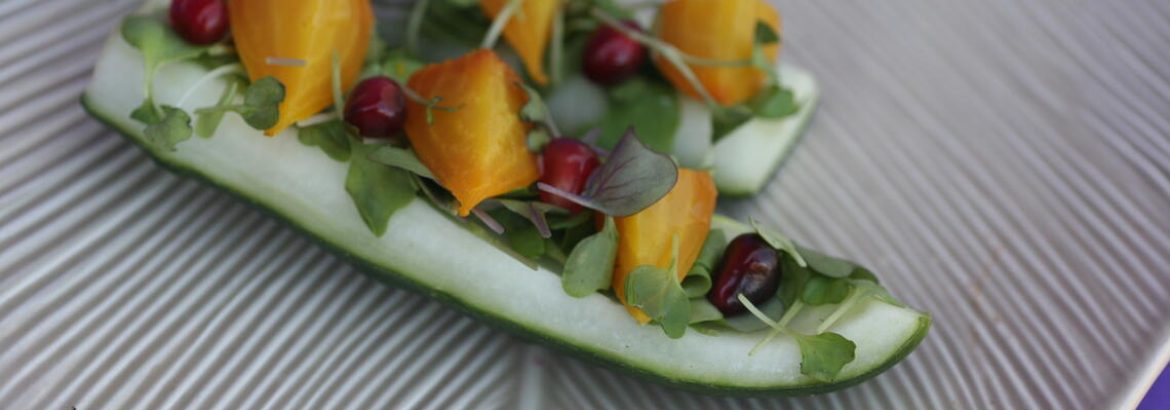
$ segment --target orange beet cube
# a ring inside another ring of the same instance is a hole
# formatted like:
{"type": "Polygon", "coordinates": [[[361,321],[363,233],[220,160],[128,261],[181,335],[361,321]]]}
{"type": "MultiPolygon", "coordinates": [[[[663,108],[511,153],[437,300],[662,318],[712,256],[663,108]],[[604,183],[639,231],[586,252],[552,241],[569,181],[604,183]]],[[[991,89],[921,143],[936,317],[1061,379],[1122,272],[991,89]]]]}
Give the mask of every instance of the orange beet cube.
{"type": "MultiPolygon", "coordinates": [[[[777,33],[781,33],[781,22],[779,13],[764,0],[672,0],[662,6],[659,16],[658,36],[664,41],[673,45],[686,54],[707,59],[730,62],[750,60],[753,52],[757,22],[763,21],[777,33]]],[[[763,88],[767,74],[755,67],[723,67],[688,64],[702,85],[717,102],[723,105],[733,105],[746,101],[763,88]]],[[[675,87],[696,99],[701,97],[675,66],[660,57],[656,57],[655,63],[675,87]]],[[[778,44],[772,44],[764,47],[764,52],[769,60],[775,60],[780,48],[778,44]]]]}
{"type": "MultiPolygon", "coordinates": [[[[619,242],[616,265],[613,277],[612,286],[617,296],[625,303],[625,280],[635,268],[642,265],[652,265],[668,269],[672,256],[673,238],[677,235],[679,239],[678,280],[682,280],[693,265],[709,232],[718,194],[711,176],[708,172],[680,168],[677,182],[670,192],[652,206],[633,215],[615,219],[619,237],[619,242]]],[[[646,323],[651,319],[637,308],[626,307],[639,323],[646,323]]]]}
{"type": "Polygon", "coordinates": [[[349,89],[360,73],[373,30],[373,14],[368,0],[229,0],[228,7],[232,34],[242,62],[249,76],[253,81],[266,76],[273,76],[285,86],[285,99],[279,108],[280,114],[277,124],[264,133],[270,136],[274,135],[296,122],[312,116],[334,103],[331,81],[334,54],[339,57],[343,89],[349,89]]]}
{"type": "MultiPolygon", "coordinates": [[[[519,56],[529,76],[537,83],[543,85],[547,84],[548,80],[544,67],[545,52],[550,40],[552,23],[556,17],[557,11],[561,4],[561,0],[528,0],[523,2],[519,10],[512,14],[503,31],[503,37],[519,56]]],[[[480,5],[488,17],[494,19],[510,0],[481,0],[480,5]]]]}
{"type": "Polygon", "coordinates": [[[527,95],[520,85],[520,77],[491,50],[479,50],[453,60],[426,66],[412,75],[408,86],[425,99],[441,98],[440,106],[454,108],[450,112],[436,108],[431,110],[433,122],[427,123],[427,107],[414,101],[408,102],[405,132],[420,160],[431,170],[440,184],[452,193],[459,202],[459,214],[466,217],[482,200],[532,185],[539,176],[537,157],[527,149],[526,136],[530,126],[521,120],[519,113],[528,100],[527,95]]]}

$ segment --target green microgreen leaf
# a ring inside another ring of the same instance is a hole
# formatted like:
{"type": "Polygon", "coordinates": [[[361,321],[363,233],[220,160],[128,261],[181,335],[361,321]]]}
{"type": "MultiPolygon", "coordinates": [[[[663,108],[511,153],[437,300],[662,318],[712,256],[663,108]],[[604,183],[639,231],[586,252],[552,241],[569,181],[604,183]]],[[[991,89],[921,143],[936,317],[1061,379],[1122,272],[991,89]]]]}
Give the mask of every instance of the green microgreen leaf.
{"type": "Polygon", "coordinates": [[[784,118],[799,113],[800,105],[796,102],[794,93],[777,82],[772,83],[759,92],[748,101],[736,106],[715,108],[712,112],[713,140],[718,141],[749,121],[755,118],[776,119],[784,118]]]}
{"type": "Polygon", "coordinates": [[[504,226],[504,231],[502,235],[507,245],[515,252],[525,258],[532,259],[537,259],[546,253],[546,247],[547,241],[543,238],[535,227],[529,223],[526,219],[514,214],[503,212],[494,212],[491,216],[504,226]]]}
{"type": "Polygon", "coordinates": [[[782,269],[783,275],[781,275],[777,296],[785,308],[789,308],[799,301],[805,286],[809,279],[813,274],[807,267],[803,267],[790,255],[784,254],[781,258],[782,269]]]}
{"type": "Polygon", "coordinates": [[[151,16],[135,15],[125,18],[121,28],[121,34],[125,41],[136,48],[143,54],[148,72],[163,63],[195,57],[206,51],[208,47],[194,46],[183,39],[169,27],[167,23],[161,19],[151,16]]]}
{"type": "Polygon", "coordinates": [[[763,21],[757,21],[755,29],[755,43],[763,45],[778,43],[780,40],[779,34],[769,25],[763,21]]]}
{"type": "Polygon", "coordinates": [[[717,142],[721,139],[752,119],[754,114],[749,107],[742,105],[727,107],[717,107],[712,110],[712,116],[713,142],[717,142]]]}
{"type": "MultiPolygon", "coordinates": [[[[217,110],[216,111],[206,112],[198,115],[195,122],[195,134],[203,138],[210,138],[218,128],[226,111],[217,110]]],[[[229,80],[216,104],[216,108],[230,105],[234,100],[239,88],[239,81],[229,80]]]]}
{"type": "Polygon", "coordinates": [[[382,236],[386,231],[390,217],[399,209],[409,204],[415,197],[416,185],[413,181],[411,174],[403,170],[371,161],[368,157],[377,146],[355,142],[351,144],[350,164],[345,183],[345,187],[364,222],[376,236],[382,236]]]}
{"type": "Polygon", "coordinates": [[[277,79],[271,76],[266,76],[251,83],[245,90],[242,104],[217,106],[199,109],[195,111],[199,116],[231,111],[239,114],[249,126],[257,130],[265,130],[275,126],[279,118],[279,106],[285,98],[285,88],[277,79]]]}
{"type": "Polygon", "coordinates": [[[659,152],[670,152],[674,145],[674,138],[681,120],[679,95],[671,86],[660,81],[653,81],[638,76],[608,90],[609,104],[606,113],[600,121],[601,137],[598,141],[599,145],[607,148],[615,146],[630,128],[633,128],[640,140],[652,149],[659,152]]]}
{"type": "Polygon", "coordinates": [[[793,241],[777,231],[762,225],[753,218],[750,221],[752,227],[767,243],[775,249],[782,251],[792,256],[795,261],[802,267],[807,266],[807,263],[802,256],[793,241]]]}
{"type": "Polygon", "coordinates": [[[158,122],[147,125],[144,131],[145,138],[153,144],[167,151],[174,151],[177,144],[188,139],[192,136],[191,120],[189,115],[181,109],[171,106],[165,105],[161,107],[162,115],[158,122]]]}
{"type": "Polygon", "coordinates": [[[853,272],[859,268],[856,264],[850,261],[826,255],[818,251],[799,246],[796,246],[800,254],[806,262],[809,268],[819,274],[835,278],[845,278],[850,276],[853,272]]]}
{"type": "Polygon", "coordinates": [[[692,297],[689,302],[690,310],[689,324],[702,323],[716,321],[725,318],[720,311],[704,297],[692,297]]]}
{"type": "Polygon", "coordinates": [[[369,155],[369,159],[375,162],[404,170],[424,178],[435,180],[433,173],[423,164],[412,150],[388,145],[382,145],[373,150],[369,155]]]}
{"type": "Polygon", "coordinates": [[[843,367],[855,359],[856,351],[856,344],[837,333],[823,332],[813,335],[806,335],[791,330],[786,327],[787,323],[797,314],[803,305],[797,304],[791,307],[779,321],[773,321],[765,315],[749,300],[741,294],[737,297],[753,315],[773,329],[768,335],[755,346],[749,354],[754,354],[758,349],[778,335],[783,334],[792,337],[799,347],[801,354],[801,373],[817,380],[826,382],[835,380],[843,367]]]}
{"type": "Polygon", "coordinates": [[[811,275],[804,285],[800,297],[803,303],[813,306],[840,303],[845,300],[853,289],[853,285],[850,280],[841,278],[834,278],[822,275],[811,275]]]}
{"type": "Polygon", "coordinates": [[[620,217],[634,214],[652,205],[668,193],[677,182],[678,174],[677,166],[670,157],[650,150],[638,139],[632,130],[628,130],[626,134],[613,150],[605,163],[594,172],[581,195],[570,193],[544,183],[537,183],[540,189],[565,198],[573,202],[608,215],[620,217]]]}
{"type": "Polygon", "coordinates": [[[529,151],[535,153],[540,153],[549,142],[553,139],[548,130],[542,127],[536,127],[529,131],[526,137],[526,143],[529,151]]]}
{"type": "Polygon", "coordinates": [[[540,124],[550,136],[556,136],[560,135],[559,129],[555,123],[543,98],[538,91],[531,87],[522,83],[517,84],[526,92],[528,99],[526,103],[522,108],[520,112],[520,118],[526,121],[540,124]]]}
{"type": "Polygon", "coordinates": [[[834,381],[843,367],[854,360],[856,355],[856,344],[848,339],[837,333],[828,332],[815,335],[803,335],[795,333],[791,333],[800,348],[801,354],[801,373],[819,381],[828,382],[834,381]]]}
{"type": "Polygon", "coordinates": [[[522,89],[526,92],[528,99],[526,103],[522,108],[520,112],[521,119],[531,122],[542,122],[547,120],[549,116],[547,108],[541,95],[536,90],[529,86],[521,83],[518,83],[522,89]]]}
{"type": "Polygon", "coordinates": [[[248,125],[258,130],[268,129],[276,125],[279,117],[279,106],[285,97],[285,88],[275,77],[267,76],[257,80],[248,86],[244,94],[244,103],[237,110],[248,125]]]}
{"type": "Polygon", "coordinates": [[[716,269],[727,243],[725,235],[722,230],[714,229],[708,233],[699,254],[692,267],[683,280],[682,286],[690,298],[702,297],[710,290],[712,283],[711,275],[716,269]]]}
{"type": "Polygon", "coordinates": [[[876,275],[867,269],[863,267],[857,267],[849,276],[850,279],[858,281],[867,281],[872,283],[876,285],[880,283],[876,275]]]}
{"type": "Polygon", "coordinates": [[[130,117],[144,124],[154,124],[162,121],[162,114],[155,106],[152,98],[148,96],[141,105],[131,112],[130,117]]]}
{"type": "Polygon", "coordinates": [[[618,233],[612,217],[607,217],[603,229],[599,232],[580,241],[572,250],[567,259],[562,275],[562,285],[565,292],[574,297],[585,297],[599,290],[607,289],[611,286],[613,268],[616,255],[618,240],[618,233]]]}
{"type": "Polygon", "coordinates": [[[752,112],[756,117],[772,119],[777,119],[784,118],[799,112],[800,106],[796,101],[794,92],[777,84],[767,87],[756,94],[749,102],[752,112]]]}
{"type": "Polygon", "coordinates": [[[587,224],[593,220],[593,214],[589,212],[579,212],[574,214],[556,215],[550,215],[556,218],[550,218],[549,223],[551,229],[556,230],[566,229],[587,224]]]}
{"type": "Polygon", "coordinates": [[[351,144],[361,144],[350,136],[345,123],[338,118],[328,121],[300,128],[297,137],[300,142],[305,145],[318,147],[333,159],[342,162],[348,161],[351,154],[351,144]]]}
{"type": "Polygon", "coordinates": [[[635,268],[626,279],[626,302],[630,305],[640,309],[660,325],[666,334],[672,338],[682,337],[690,320],[690,312],[689,299],[671,269],[664,269],[649,265],[643,265],[635,268]]]}
{"type": "Polygon", "coordinates": [[[161,120],[163,116],[154,105],[153,92],[154,77],[160,67],[165,63],[198,57],[205,52],[208,48],[191,45],[176,34],[163,19],[150,16],[137,15],[127,17],[123,22],[120,31],[123,38],[126,42],[140,51],[144,60],[144,92],[145,102],[133,113],[132,118],[148,124],[153,124],[161,120]]]}

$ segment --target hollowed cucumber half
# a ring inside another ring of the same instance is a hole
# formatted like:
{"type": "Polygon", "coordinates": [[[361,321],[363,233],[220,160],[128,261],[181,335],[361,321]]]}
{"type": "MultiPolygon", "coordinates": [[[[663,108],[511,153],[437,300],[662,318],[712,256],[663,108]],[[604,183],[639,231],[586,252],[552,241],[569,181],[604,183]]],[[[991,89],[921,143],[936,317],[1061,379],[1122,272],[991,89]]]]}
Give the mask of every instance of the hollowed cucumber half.
{"type": "MultiPolygon", "coordinates": [[[[347,165],[330,158],[320,150],[300,144],[292,129],[270,139],[255,131],[234,114],[227,116],[212,138],[193,137],[169,152],[146,142],[142,125],[129,116],[142,101],[144,73],[141,54],[116,34],[107,43],[82,102],[90,113],[139,145],[163,166],[228,191],[268,212],[360,266],[374,278],[420,291],[510,331],[587,358],[661,382],[707,391],[746,394],[803,394],[836,389],[861,381],[889,367],[908,354],[924,337],[932,319],[917,310],[874,299],[861,302],[829,329],[857,343],[856,356],[830,384],[801,375],[798,345],[782,336],[751,356],[747,354],[764,334],[725,332],[711,335],[689,330],[681,339],[668,339],[657,326],[638,326],[622,306],[602,294],[576,299],[563,292],[558,272],[527,266],[418,198],[392,216],[386,234],[377,238],[363,222],[344,188],[347,165]]],[[[226,83],[216,79],[193,88],[207,70],[194,63],[166,64],[158,73],[155,84],[156,101],[194,112],[194,108],[214,105],[226,83]]],[[[733,234],[748,229],[740,223],[718,216],[713,226],[733,234]]],[[[824,309],[807,309],[795,322],[816,323],[824,309]]]]}

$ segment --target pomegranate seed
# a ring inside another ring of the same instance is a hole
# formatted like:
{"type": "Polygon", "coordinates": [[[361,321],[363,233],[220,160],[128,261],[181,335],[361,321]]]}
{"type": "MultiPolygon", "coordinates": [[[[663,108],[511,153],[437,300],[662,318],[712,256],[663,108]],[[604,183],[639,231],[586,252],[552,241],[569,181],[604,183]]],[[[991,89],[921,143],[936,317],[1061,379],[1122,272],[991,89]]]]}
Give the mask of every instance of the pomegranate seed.
{"type": "MultiPolygon", "coordinates": [[[[539,181],[574,194],[580,194],[584,188],[589,177],[600,164],[598,156],[586,143],[570,138],[556,138],[546,145],[541,156],[541,165],[542,173],[539,181]]],[[[574,213],[580,212],[583,207],[556,195],[541,190],[540,195],[541,201],[568,209],[574,213]]]]}
{"type": "Polygon", "coordinates": [[[229,25],[227,8],[223,0],[175,0],[171,3],[169,14],[172,26],[179,35],[188,42],[197,45],[207,45],[221,41],[226,35],[229,25]]]}
{"type": "MultiPolygon", "coordinates": [[[[646,59],[646,51],[644,46],[616,29],[607,25],[602,25],[594,32],[585,49],[583,59],[583,67],[585,75],[595,83],[605,86],[615,85],[628,79],[635,75],[646,59]]],[[[636,22],[628,20],[622,23],[631,29],[641,31],[636,22]]]]}
{"type": "Polygon", "coordinates": [[[362,81],[354,88],[345,104],[344,115],[345,121],[357,128],[362,136],[373,138],[389,138],[399,133],[404,126],[406,111],[406,103],[403,91],[397,82],[387,77],[379,76],[369,78],[362,81]]]}
{"type": "Polygon", "coordinates": [[[758,305],[775,296],[778,287],[781,274],[779,253],[757,234],[742,234],[731,241],[725,251],[711,291],[708,295],[708,300],[725,315],[729,316],[745,312],[747,308],[738,300],[737,295],[742,294],[751,302],[758,305]]]}

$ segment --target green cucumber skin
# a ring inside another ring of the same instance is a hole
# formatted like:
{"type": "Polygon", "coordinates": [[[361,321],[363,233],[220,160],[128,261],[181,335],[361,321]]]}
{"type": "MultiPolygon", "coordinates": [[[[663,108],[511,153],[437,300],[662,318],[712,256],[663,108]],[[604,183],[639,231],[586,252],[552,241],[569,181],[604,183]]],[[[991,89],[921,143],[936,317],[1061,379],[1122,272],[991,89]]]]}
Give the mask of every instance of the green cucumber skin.
{"type": "Polygon", "coordinates": [[[634,375],[642,379],[704,394],[735,396],[759,396],[763,395],[796,396],[829,392],[861,383],[895,365],[905,357],[925,338],[932,321],[930,316],[926,315],[919,319],[918,332],[899,349],[899,354],[892,357],[880,366],[862,375],[838,382],[794,387],[774,388],[764,388],[698,383],[691,380],[675,379],[634,366],[594,351],[583,349],[564,340],[549,336],[488,312],[482,311],[447,293],[435,290],[417,282],[410,277],[371,263],[347,251],[341,246],[319,237],[315,233],[288,217],[264,205],[254,198],[228,185],[218,183],[199,170],[168,161],[154,152],[155,148],[134,137],[135,133],[106,118],[86,94],[81,97],[81,104],[91,116],[118,132],[127,140],[138,146],[150,155],[153,161],[174,174],[194,179],[226,192],[300,232],[374,279],[391,286],[404,288],[429,297],[524,339],[546,345],[579,358],[634,375]]]}

